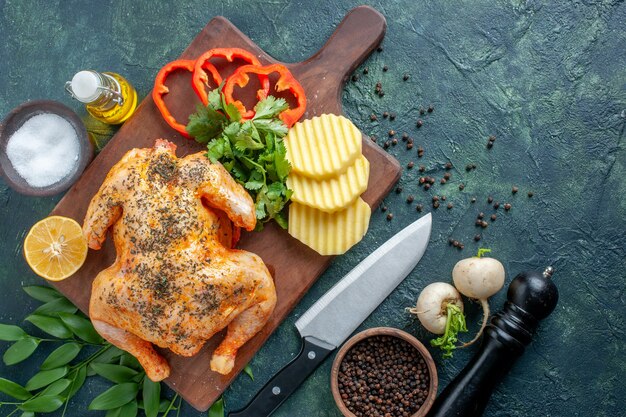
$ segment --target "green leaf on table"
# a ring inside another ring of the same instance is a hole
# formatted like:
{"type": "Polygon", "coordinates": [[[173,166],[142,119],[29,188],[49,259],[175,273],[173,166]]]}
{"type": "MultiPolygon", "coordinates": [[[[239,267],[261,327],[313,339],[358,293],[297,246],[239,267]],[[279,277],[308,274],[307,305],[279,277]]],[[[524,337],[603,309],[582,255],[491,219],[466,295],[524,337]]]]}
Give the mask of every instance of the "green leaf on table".
{"type": "Polygon", "coordinates": [[[87,366],[82,366],[72,372],[72,382],[68,391],[67,396],[68,399],[71,398],[81,389],[85,382],[87,375],[87,366]]]}
{"type": "Polygon", "coordinates": [[[71,385],[72,381],[66,378],[63,378],[56,381],[49,385],[42,391],[41,395],[59,395],[67,389],[71,385]]]}
{"type": "Polygon", "coordinates": [[[244,367],[243,371],[254,381],[254,377],[253,372],[249,364],[248,364],[244,367]]]}
{"type": "Polygon", "coordinates": [[[59,318],[32,314],[25,318],[25,320],[30,322],[41,330],[55,337],[63,339],[67,339],[72,337],[72,332],[64,324],[59,318]]]}
{"type": "Polygon", "coordinates": [[[13,365],[22,361],[26,359],[31,356],[38,346],[40,341],[31,337],[27,337],[18,341],[9,347],[5,352],[3,356],[3,360],[6,365],[13,365]]]}
{"type": "Polygon", "coordinates": [[[59,298],[65,298],[62,294],[52,287],[36,285],[26,286],[22,287],[25,292],[31,297],[39,301],[44,302],[49,302],[59,298]]]}
{"type": "Polygon", "coordinates": [[[97,374],[115,383],[121,383],[128,382],[139,373],[135,370],[125,366],[115,364],[95,363],[91,363],[90,368],[97,374]]]}
{"type": "Polygon", "coordinates": [[[25,389],[25,388],[18,384],[12,381],[0,377],[0,391],[18,400],[27,400],[32,397],[32,394],[25,389]]]}
{"type": "Polygon", "coordinates": [[[82,348],[80,344],[73,342],[67,343],[54,350],[46,359],[43,363],[40,368],[42,370],[48,370],[60,367],[67,364],[73,360],[80,352],[82,348]]]}
{"type": "Polygon", "coordinates": [[[96,397],[90,404],[88,408],[90,410],[108,410],[120,407],[130,402],[135,399],[139,390],[138,384],[134,383],[123,383],[121,384],[115,385],[96,397]]]}
{"type": "Polygon", "coordinates": [[[30,411],[26,411],[24,412],[19,416],[22,417],[35,417],[35,413],[30,411]]]}
{"type": "Polygon", "coordinates": [[[106,351],[101,354],[94,359],[91,363],[117,363],[120,356],[125,352],[120,349],[114,346],[109,346],[106,351]]]}
{"type": "Polygon", "coordinates": [[[159,412],[161,413],[165,413],[168,409],[173,410],[177,410],[177,407],[172,404],[172,400],[173,402],[177,397],[175,397],[171,400],[165,399],[160,400],[159,408],[159,412]]]}
{"type": "Polygon", "coordinates": [[[10,325],[0,324],[0,340],[5,341],[17,341],[23,338],[28,336],[26,332],[18,326],[10,325]]]}
{"type": "Polygon", "coordinates": [[[120,357],[120,365],[122,365],[139,371],[143,371],[143,368],[139,362],[134,356],[127,352],[124,352],[120,357]]]}
{"type": "Polygon", "coordinates": [[[122,406],[114,409],[109,409],[104,417],[136,417],[138,410],[138,406],[137,401],[132,401],[122,406]]]}
{"type": "Polygon", "coordinates": [[[61,312],[68,313],[72,314],[77,312],[78,308],[67,299],[65,298],[58,298],[42,305],[37,308],[33,313],[39,315],[55,316],[61,312]]]}
{"type": "Polygon", "coordinates": [[[64,402],[62,397],[57,395],[43,395],[31,399],[18,406],[19,410],[38,413],[48,413],[52,412],[56,410],[62,406],[64,402]]]}
{"type": "Polygon", "coordinates": [[[63,313],[59,313],[59,317],[63,322],[76,336],[85,341],[90,343],[99,344],[103,343],[102,337],[97,333],[92,324],[88,319],[73,314],[63,313]]]}
{"type": "Polygon", "coordinates": [[[64,377],[69,371],[69,367],[65,366],[58,368],[49,370],[41,371],[36,374],[26,383],[25,388],[30,391],[42,388],[64,377]]]}
{"type": "Polygon", "coordinates": [[[143,383],[143,389],[142,393],[144,406],[146,417],[157,417],[159,410],[161,390],[161,386],[160,382],[155,382],[151,381],[148,377],[145,377],[143,383]]]}
{"type": "Polygon", "coordinates": [[[224,417],[224,401],[223,397],[220,397],[210,408],[208,413],[208,417],[224,417]]]}

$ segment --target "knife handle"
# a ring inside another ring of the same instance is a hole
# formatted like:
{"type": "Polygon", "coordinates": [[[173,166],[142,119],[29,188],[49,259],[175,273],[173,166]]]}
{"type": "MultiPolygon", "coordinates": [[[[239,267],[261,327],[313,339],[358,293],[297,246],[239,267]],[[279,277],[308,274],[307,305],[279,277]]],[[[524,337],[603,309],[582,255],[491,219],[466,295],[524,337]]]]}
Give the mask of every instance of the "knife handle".
{"type": "Polygon", "coordinates": [[[266,417],[272,414],[330,354],[336,347],[313,337],[309,336],[303,338],[303,344],[302,349],[296,358],[284,367],[274,376],[267,383],[244,409],[234,412],[229,413],[228,417],[266,417]]]}

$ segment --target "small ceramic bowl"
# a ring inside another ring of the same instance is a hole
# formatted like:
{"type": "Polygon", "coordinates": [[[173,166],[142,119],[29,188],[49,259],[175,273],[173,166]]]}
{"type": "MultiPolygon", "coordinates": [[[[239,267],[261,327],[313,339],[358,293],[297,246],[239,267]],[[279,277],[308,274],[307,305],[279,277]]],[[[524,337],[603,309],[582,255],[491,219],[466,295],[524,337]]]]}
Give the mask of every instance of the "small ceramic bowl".
{"type": "Polygon", "coordinates": [[[0,124],[0,173],[7,184],[16,191],[22,194],[34,196],[51,196],[66,190],[77,180],[94,156],[94,148],[89,139],[85,126],[79,117],[68,107],[58,102],[50,100],[35,100],[24,103],[12,110],[0,124]],[[10,137],[30,118],[39,114],[55,114],[67,120],[75,130],[79,141],[79,157],[72,171],[66,176],[57,182],[45,187],[33,187],[17,173],[6,153],[7,145],[10,137]]]}
{"type": "Polygon", "coordinates": [[[399,338],[407,342],[414,347],[423,358],[429,373],[429,384],[428,393],[422,405],[417,412],[412,415],[412,417],[422,417],[426,415],[432,406],[437,393],[438,383],[437,371],[432,357],[424,345],[414,337],[407,333],[397,329],[384,327],[374,328],[361,332],[354,336],[345,343],[336,356],[331,371],[331,390],[336,403],[343,416],[348,417],[357,417],[347,407],[344,403],[341,397],[338,380],[340,367],[346,355],[355,345],[364,340],[376,336],[389,336],[399,338]]]}

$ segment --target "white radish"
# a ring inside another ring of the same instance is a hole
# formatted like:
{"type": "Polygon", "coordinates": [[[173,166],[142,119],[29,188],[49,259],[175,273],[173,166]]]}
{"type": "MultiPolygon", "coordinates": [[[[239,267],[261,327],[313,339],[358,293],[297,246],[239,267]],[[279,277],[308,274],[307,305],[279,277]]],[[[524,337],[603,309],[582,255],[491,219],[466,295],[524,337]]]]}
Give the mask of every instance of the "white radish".
{"type": "Polygon", "coordinates": [[[505,270],[502,264],[496,259],[487,257],[482,257],[483,254],[491,251],[488,249],[480,249],[477,256],[459,261],[455,266],[452,272],[454,284],[460,293],[470,298],[480,301],[483,309],[483,320],[480,330],[470,342],[465,343],[460,347],[466,347],[476,342],[482,334],[485,328],[490,313],[488,299],[495,294],[503,287],[505,279],[505,270]]]}
{"type": "Polygon", "coordinates": [[[447,358],[452,356],[452,351],[456,348],[457,336],[458,332],[467,330],[465,323],[465,318],[463,312],[463,302],[461,296],[454,286],[441,282],[437,282],[429,285],[423,289],[419,296],[415,307],[406,309],[411,313],[416,315],[423,326],[429,331],[442,336],[431,341],[431,345],[435,347],[439,347],[445,352],[443,357],[447,358]]]}
{"type": "Polygon", "coordinates": [[[463,313],[463,303],[460,295],[456,288],[450,284],[440,282],[436,282],[429,285],[423,289],[418,298],[416,306],[407,310],[417,316],[421,324],[430,332],[436,334],[443,334],[446,328],[448,304],[456,304],[463,313]]]}

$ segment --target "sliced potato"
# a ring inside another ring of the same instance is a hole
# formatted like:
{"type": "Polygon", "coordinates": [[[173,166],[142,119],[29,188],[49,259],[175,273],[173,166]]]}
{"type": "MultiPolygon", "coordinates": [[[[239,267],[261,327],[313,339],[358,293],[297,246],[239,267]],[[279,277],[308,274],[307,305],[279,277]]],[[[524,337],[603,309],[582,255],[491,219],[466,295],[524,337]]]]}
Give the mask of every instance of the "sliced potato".
{"type": "Polygon", "coordinates": [[[367,189],[369,177],[369,171],[370,165],[368,159],[361,155],[352,166],[344,173],[330,179],[322,180],[316,180],[296,174],[291,174],[287,181],[288,187],[294,191],[291,200],[317,209],[329,213],[341,210],[345,208],[351,204],[367,189]]]}
{"type": "Polygon", "coordinates": [[[284,142],[287,149],[287,158],[292,166],[292,173],[318,180],[328,179],[343,173],[354,163],[361,154],[362,136],[357,127],[349,120],[344,117],[331,114],[326,114],[296,123],[289,131],[284,142]]]}
{"type": "Polygon", "coordinates": [[[308,206],[294,202],[290,205],[288,230],[289,234],[322,255],[336,255],[343,254],[355,244],[359,242],[367,231],[371,212],[369,205],[359,197],[355,202],[344,210],[333,213],[326,213],[308,206]]]}

